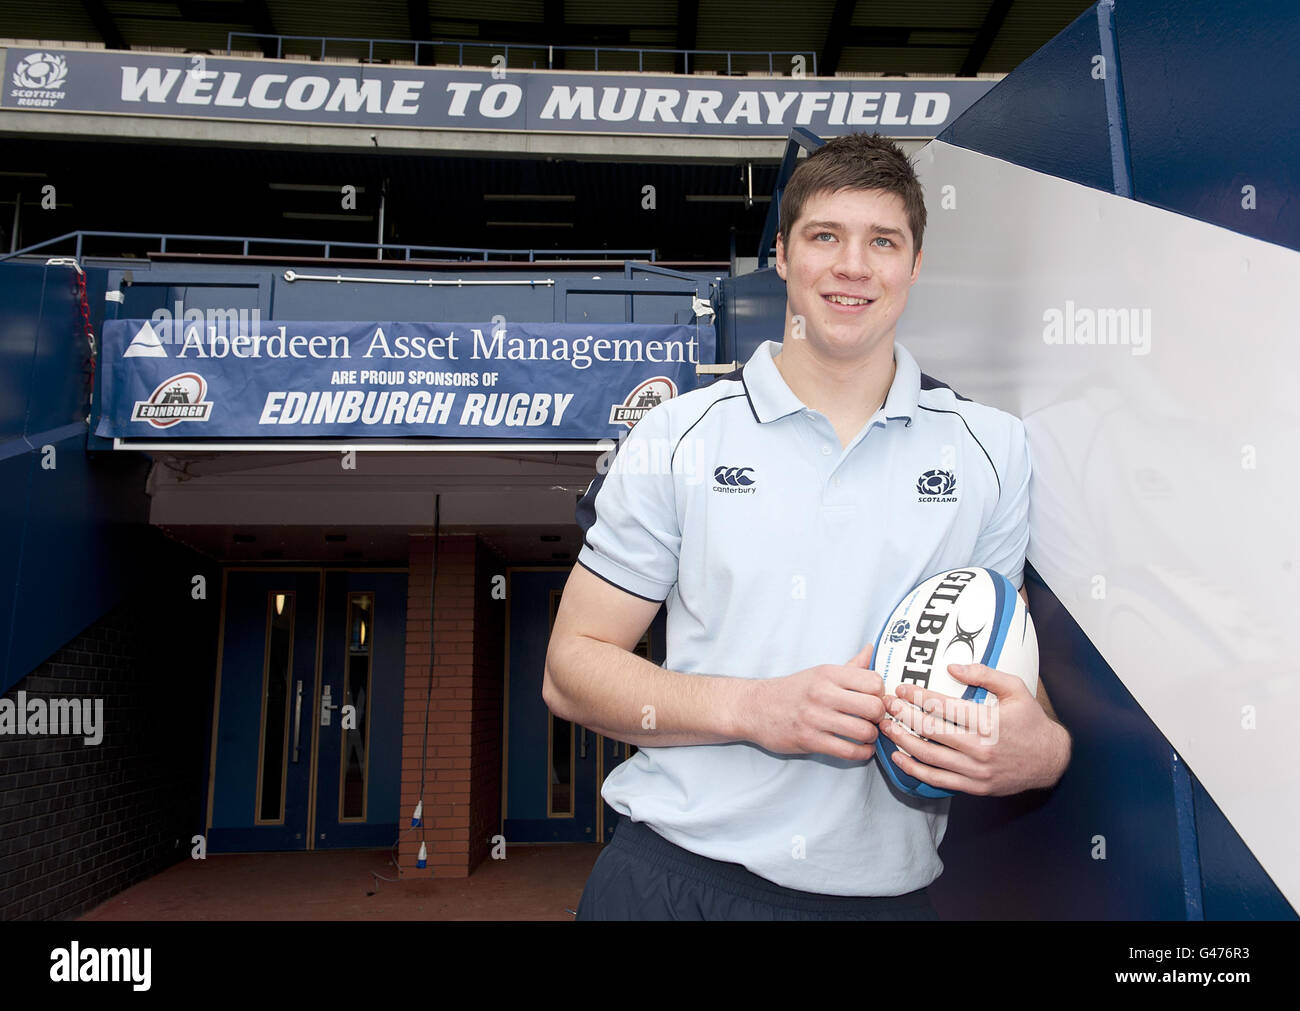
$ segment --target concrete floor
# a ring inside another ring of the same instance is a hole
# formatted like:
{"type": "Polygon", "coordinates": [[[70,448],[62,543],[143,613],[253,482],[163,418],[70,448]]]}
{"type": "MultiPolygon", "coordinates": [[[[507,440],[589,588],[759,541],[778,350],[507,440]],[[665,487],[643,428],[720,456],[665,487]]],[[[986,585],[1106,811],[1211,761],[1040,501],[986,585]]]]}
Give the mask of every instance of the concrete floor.
{"type": "Polygon", "coordinates": [[[373,876],[398,877],[388,850],[345,850],[292,853],[213,855],[202,861],[187,860],[116,895],[79,918],[92,921],[355,920],[572,920],[586,880],[602,845],[601,844],[511,845],[505,860],[486,860],[467,878],[379,880],[373,876]]]}

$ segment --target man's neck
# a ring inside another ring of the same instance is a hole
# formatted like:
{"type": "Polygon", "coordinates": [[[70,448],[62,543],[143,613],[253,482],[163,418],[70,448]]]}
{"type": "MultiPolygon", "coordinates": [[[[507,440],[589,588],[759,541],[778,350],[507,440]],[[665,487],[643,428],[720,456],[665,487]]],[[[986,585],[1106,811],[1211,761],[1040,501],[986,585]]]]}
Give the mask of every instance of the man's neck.
{"type": "Polygon", "coordinates": [[[893,340],[887,341],[868,357],[849,361],[819,358],[805,340],[788,340],[772,360],[791,391],[807,406],[827,416],[837,429],[858,429],[884,404],[896,372],[893,340]]]}

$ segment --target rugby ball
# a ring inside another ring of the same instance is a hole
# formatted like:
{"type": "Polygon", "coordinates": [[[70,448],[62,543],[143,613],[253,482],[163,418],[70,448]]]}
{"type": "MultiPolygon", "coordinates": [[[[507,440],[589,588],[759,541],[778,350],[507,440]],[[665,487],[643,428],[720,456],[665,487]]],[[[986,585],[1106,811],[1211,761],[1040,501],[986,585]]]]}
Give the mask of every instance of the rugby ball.
{"type": "MultiPolygon", "coordinates": [[[[907,594],[892,611],[875,643],[872,666],[884,681],[885,694],[895,694],[898,686],[906,683],[968,701],[995,706],[997,699],[982,687],[965,685],[948,674],[947,665],[977,663],[1021,678],[1033,696],[1037,691],[1039,658],[1038,645],[1031,617],[1016,589],[1006,577],[985,567],[950,568],[925,580],[907,594]]],[[[951,791],[935,788],[902,771],[891,757],[898,745],[882,734],[877,739],[876,754],[891,782],[905,793],[926,798],[950,797],[951,791]]],[[[894,721],[906,731],[913,733],[905,724],[894,721]]]]}

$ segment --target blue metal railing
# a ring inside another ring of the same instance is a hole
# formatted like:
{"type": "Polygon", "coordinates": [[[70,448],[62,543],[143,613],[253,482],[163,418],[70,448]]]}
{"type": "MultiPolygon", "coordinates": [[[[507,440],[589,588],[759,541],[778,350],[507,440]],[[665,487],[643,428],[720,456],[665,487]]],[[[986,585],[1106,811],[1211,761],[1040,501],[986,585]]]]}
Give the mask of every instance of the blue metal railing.
{"type": "Polygon", "coordinates": [[[769,253],[773,246],[779,226],[780,206],[784,190],[797,165],[798,153],[801,148],[811,153],[824,145],[825,141],[806,129],[797,127],[792,130],[785,149],[773,194],[768,210],[758,250],[758,268],[762,269],[768,266],[769,253]]]}
{"type": "Polygon", "coordinates": [[[503,55],[508,68],[511,49],[518,52],[546,53],[546,68],[554,69],[555,53],[591,53],[593,60],[593,69],[599,71],[600,53],[628,53],[637,55],[637,70],[644,73],[646,56],[682,58],[683,73],[691,73],[691,57],[697,57],[697,71],[701,62],[698,57],[722,57],[724,60],[706,60],[702,62],[724,64],[728,75],[733,75],[733,58],[765,57],[769,74],[777,76],[775,57],[811,57],[811,76],[817,76],[817,53],[813,51],[747,51],[552,45],[529,43],[503,43],[469,42],[461,40],[413,40],[283,35],[241,32],[228,32],[226,55],[234,53],[233,39],[271,40],[275,42],[275,58],[284,58],[284,41],[319,43],[319,53],[315,58],[322,61],[326,59],[328,42],[366,45],[365,63],[375,63],[375,45],[410,47],[416,64],[420,63],[420,52],[438,47],[457,49],[457,66],[465,66],[465,48],[489,50],[489,59],[478,65],[487,65],[493,55],[503,55]]]}
{"type": "Polygon", "coordinates": [[[84,240],[89,238],[156,239],[160,241],[159,252],[167,252],[168,241],[196,241],[218,243],[240,243],[243,256],[250,256],[250,244],[265,244],[287,246],[323,247],[325,258],[330,258],[332,249],[362,249],[377,252],[376,262],[397,263],[412,259],[411,252],[456,254],[462,259],[480,259],[487,262],[491,256],[508,257],[527,257],[528,262],[533,262],[540,256],[551,258],[558,256],[606,259],[657,259],[657,251],[653,249],[521,249],[427,246],[390,243],[370,243],[308,239],[295,239],[146,232],[94,231],[74,231],[0,256],[0,262],[70,240],[75,242],[75,255],[79,262],[82,258],[84,240]],[[402,251],[402,260],[383,260],[382,250],[402,251]]]}

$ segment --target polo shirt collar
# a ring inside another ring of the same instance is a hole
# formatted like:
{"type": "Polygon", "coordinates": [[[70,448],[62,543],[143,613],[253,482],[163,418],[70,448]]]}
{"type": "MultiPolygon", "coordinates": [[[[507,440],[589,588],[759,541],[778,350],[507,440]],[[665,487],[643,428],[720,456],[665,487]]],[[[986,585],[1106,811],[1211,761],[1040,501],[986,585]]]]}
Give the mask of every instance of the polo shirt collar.
{"type": "MultiPolygon", "coordinates": [[[[773,355],[781,350],[781,343],[767,339],[757,347],[743,368],[742,379],[753,413],[761,424],[804,410],[806,406],[791,390],[773,362],[773,355]]],[[[912,355],[902,346],[894,342],[895,376],[883,405],[885,418],[889,420],[906,420],[909,426],[917,410],[920,388],[920,369],[912,355]]]]}

